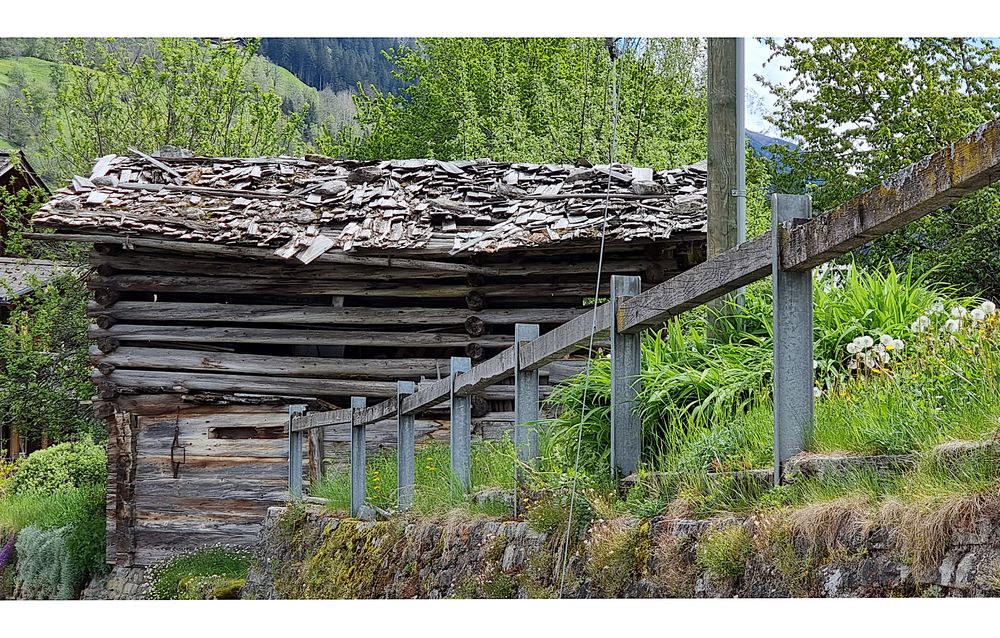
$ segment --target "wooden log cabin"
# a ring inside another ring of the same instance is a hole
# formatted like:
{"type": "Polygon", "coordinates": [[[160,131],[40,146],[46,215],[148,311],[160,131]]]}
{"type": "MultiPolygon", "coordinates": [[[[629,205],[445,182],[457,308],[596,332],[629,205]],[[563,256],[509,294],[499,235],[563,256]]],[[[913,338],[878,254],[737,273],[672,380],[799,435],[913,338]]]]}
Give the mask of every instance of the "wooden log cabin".
{"type": "MultiPolygon", "coordinates": [[[[89,177],[77,177],[33,216],[41,239],[92,242],[91,306],[96,410],[109,429],[108,562],[145,566],[176,550],[209,543],[252,543],[266,507],[287,498],[287,404],[304,403],[316,409],[348,406],[352,394],[378,399],[395,395],[396,380],[434,380],[448,374],[450,356],[489,357],[513,342],[514,323],[538,323],[543,332],[578,315],[594,295],[600,234],[606,218],[606,250],[600,295],[607,295],[610,274],[639,274],[648,286],[705,259],[706,175],[704,164],[659,171],[619,165],[593,167],[474,161],[345,161],[316,156],[239,159],[138,153],[100,158],[89,177]]],[[[474,399],[474,434],[496,438],[511,425],[512,385],[493,387],[474,399]]],[[[427,411],[417,421],[417,436],[424,440],[447,437],[447,412],[427,411]]],[[[349,438],[348,429],[331,428],[311,443],[335,460],[349,438]]],[[[583,368],[571,358],[542,369],[543,389],[583,368]]],[[[371,447],[394,444],[394,421],[368,427],[371,447]]]]}

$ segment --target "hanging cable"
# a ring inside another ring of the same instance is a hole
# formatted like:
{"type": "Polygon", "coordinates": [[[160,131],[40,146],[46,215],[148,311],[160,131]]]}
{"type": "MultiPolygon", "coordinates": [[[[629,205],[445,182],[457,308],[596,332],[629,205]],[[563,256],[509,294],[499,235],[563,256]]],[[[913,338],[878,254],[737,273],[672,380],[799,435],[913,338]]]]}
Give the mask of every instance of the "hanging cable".
{"type": "Polygon", "coordinates": [[[595,291],[593,300],[592,323],[587,353],[583,393],[582,392],[574,465],[571,483],[571,497],[566,531],[560,553],[560,576],[558,598],[562,599],[568,562],[569,539],[573,531],[573,520],[582,443],[582,436],[586,413],[586,405],[589,389],[597,315],[596,310],[600,294],[609,206],[612,183],[612,167],[617,151],[618,97],[618,74],[616,38],[607,38],[606,42],[612,66],[611,72],[612,80],[611,92],[612,114],[608,179],[604,201],[595,291]]]}

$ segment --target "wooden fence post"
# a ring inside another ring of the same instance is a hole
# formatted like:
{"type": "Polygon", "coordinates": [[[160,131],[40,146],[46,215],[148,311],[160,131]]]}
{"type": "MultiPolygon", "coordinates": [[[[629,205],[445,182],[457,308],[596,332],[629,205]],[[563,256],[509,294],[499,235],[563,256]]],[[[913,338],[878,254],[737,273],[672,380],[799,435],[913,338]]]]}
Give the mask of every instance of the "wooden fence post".
{"type": "Polygon", "coordinates": [[[471,396],[458,396],[455,392],[455,380],[457,373],[470,371],[471,367],[471,359],[467,357],[451,357],[451,363],[450,442],[450,463],[452,471],[459,481],[463,490],[467,492],[471,485],[471,396]]]}
{"type": "Polygon", "coordinates": [[[288,449],[288,479],[289,499],[298,499],[302,497],[302,487],[303,469],[302,465],[303,451],[303,433],[293,431],[291,426],[293,417],[304,414],[306,410],[306,405],[288,405],[289,418],[288,449]]]}
{"type": "Polygon", "coordinates": [[[358,425],[353,423],[353,410],[366,407],[366,397],[351,397],[352,419],[351,442],[351,476],[350,509],[352,516],[358,516],[365,503],[366,473],[366,429],[364,424],[358,425]]]}
{"type": "MultiPolygon", "coordinates": [[[[637,410],[637,394],[640,382],[641,362],[641,333],[626,334],[618,333],[613,315],[611,334],[611,436],[612,440],[611,457],[612,473],[615,478],[622,478],[637,472],[641,449],[641,420],[637,410]]],[[[611,301],[615,317],[622,300],[641,293],[641,278],[637,276],[625,276],[613,275],[611,279],[611,301]]]]}
{"type": "Polygon", "coordinates": [[[309,474],[310,484],[315,485],[322,481],[324,476],[325,448],[325,427],[316,427],[308,430],[308,442],[309,474]]]}
{"type": "MultiPolygon", "coordinates": [[[[539,370],[522,370],[520,364],[520,343],[538,338],[540,331],[538,324],[515,324],[515,364],[514,368],[515,380],[514,431],[513,440],[519,461],[526,464],[536,465],[538,457],[538,436],[535,424],[539,418],[539,370]]],[[[520,466],[516,474],[519,481],[522,474],[520,466]]]]}
{"type": "Polygon", "coordinates": [[[773,376],[774,432],[774,484],[780,484],[783,477],[783,463],[803,450],[812,433],[814,400],[812,276],[811,269],[795,272],[781,270],[780,265],[780,249],[784,222],[808,221],[811,217],[811,198],[807,195],[790,195],[774,194],[771,199],[772,211],[772,247],[774,369],[773,376]]]}
{"type": "Polygon", "coordinates": [[[415,383],[411,381],[397,381],[397,510],[401,512],[409,509],[413,503],[415,488],[415,418],[413,414],[403,414],[401,408],[403,396],[415,393],[415,383]]]}

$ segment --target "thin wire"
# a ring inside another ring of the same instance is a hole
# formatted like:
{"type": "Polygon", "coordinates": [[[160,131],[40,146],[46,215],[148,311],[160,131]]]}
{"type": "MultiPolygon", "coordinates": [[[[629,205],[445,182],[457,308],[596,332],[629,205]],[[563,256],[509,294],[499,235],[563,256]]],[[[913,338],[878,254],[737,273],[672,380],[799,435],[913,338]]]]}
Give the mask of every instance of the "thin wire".
{"type": "Polygon", "coordinates": [[[600,240],[600,244],[591,331],[589,340],[585,378],[580,410],[580,420],[577,437],[575,458],[571,486],[571,497],[566,532],[561,550],[562,556],[560,563],[561,568],[559,589],[557,598],[562,598],[568,562],[569,539],[572,532],[574,510],[581,452],[586,403],[589,388],[593,348],[596,329],[597,311],[604,257],[605,241],[612,181],[612,167],[617,150],[618,100],[618,65],[616,57],[612,57],[612,124],[608,179],[604,206],[600,240]]]}

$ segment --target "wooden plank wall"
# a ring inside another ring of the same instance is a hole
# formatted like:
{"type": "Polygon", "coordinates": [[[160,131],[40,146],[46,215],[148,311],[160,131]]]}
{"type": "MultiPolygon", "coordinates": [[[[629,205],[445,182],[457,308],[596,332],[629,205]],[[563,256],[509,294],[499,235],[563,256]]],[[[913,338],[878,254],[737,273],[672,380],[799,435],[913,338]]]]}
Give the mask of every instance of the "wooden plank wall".
{"type": "MultiPolygon", "coordinates": [[[[352,394],[377,399],[395,395],[397,380],[420,381],[448,376],[450,356],[490,357],[512,343],[515,322],[540,323],[544,332],[583,312],[583,299],[592,296],[595,264],[592,254],[543,251],[522,256],[501,255],[477,259],[477,267],[501,273],[495,276],[463,272],[317,262],[309,265],[270,259],[240,259],[178,254],[146,247],[123,251],[120,246],[98,244],[91,258],[95,270],[89,284],[95,292],[92,360],[98,392],[97,410],[109,421],[108,562],[148,565],[176,552],[212,543],[253,543],[266,508],[287,498],[287,404],[307,403],[313,410],[346,406],[352,394]],[[176,426],[187,457],[174,479],[169,454],[176,426]]],[[[691,239],[665,246],[615,246],[605,261],[607,275],[641,273],[652,286],[702,257],[691,239]]],[[[495,439],[511,428],[513,387],[508,383],[484,389],[474,400],[474,436],[495,439]]],[[[448,440],[448,412],[432,407],[416,419],[417,442],[448,440]]],[[[328,427],[324,434],[327,465],[346,466],[350,428],[328,427]]],[[[541,371],[543,397],[553,384],[583,369],[580,359],[549,362],[541,371]]],[[[369,425],[367,446],[371,454],[395,446],[394,420],[369,425]]]]}

